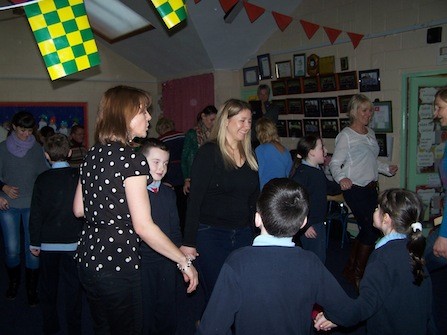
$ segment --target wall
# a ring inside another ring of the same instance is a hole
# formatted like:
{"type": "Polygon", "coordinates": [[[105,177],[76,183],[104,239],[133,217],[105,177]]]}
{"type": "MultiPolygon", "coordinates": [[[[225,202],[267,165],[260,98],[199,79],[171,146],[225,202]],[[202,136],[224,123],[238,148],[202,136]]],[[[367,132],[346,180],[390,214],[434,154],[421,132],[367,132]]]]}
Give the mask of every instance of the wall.
{"type": "MultiPolygon", "coordinates": [[[[447,64],[437,65],[437,56],[441,47],[447,46],[447,0],[399,0],[395,1],[375,0],[304,0],[293,15],[294,19],[284,33],[279,30],[258,50],[257,55],[269,53],[274,72],[275,62],[292,60],[294,54],[304,53],[308,55],[315,53],[320,57],[335,56],[336,72],[340,72],[340,57],[349,57],[349,71],[380,69],[381,91],[364,93],[372,100],[392,101],[393,115],[393,129],[394,147],[391,158],[393,163],[399,163],[400,155],[400,139],[402,95],[402,75],[406,73],[447,69],[447,64]],[[365,34],[365,38],[360,43],[355,50],[345,32],[340,35],[334,45],[331,45],[322,26],[358,33],[365,34]],[[442,26],[443,30],[442,43],[426,44],[427,26],[442,26]],[[310,41],[307,37],[297,19],[302,19],[319,24],[320,28],[310,41]]],[[[277,98],[303,98],[333,96],[357,93],[357,90],[302,94],[290,96],[281,96],[277,98]]],[[[399,187],[399,171],[397,176],[392,178],[381,177],[381,187],[399,187]]],[[[284,144],[291,148],[295,147],[297,139],[283,138],[284,144]]],[[[330,153],[334,147],[334,139],[325,139],[325,143],[330,153]]],[[[244,66],[246,67],[258,65],[255,57],[244,66]]],[[[242,95],[256,87],[242,87],[242,95]]],[[[303,116],[292,115],[286,118],[303,118],[303,116]]],[[[242,84],[242,70],[239,76],[242,84]]],[[[269,81],[262,81],[259,83],[269,83],[269,81]]]]}
{"type": "Polygon", "coordinates": [[[97,67],[51,82],[38,49],[33,35],[27,21],[24,17],[16,16],[11,13],[3,12],[0,18],[0,39],[3,45],[0,55],[0,101],[45,101],[88,102],[89,134],[89,143],[93,143],[93,135],[95,119],[99,101],[103,92],[111,87],[121,84],[136,86],[149,91],[153,96],[155,103],[155,110],[157,110],[158,90],[156,78],[140,69],[109,50],[105,45],[96,39],[101,59],[101,65],[97,67]]]}

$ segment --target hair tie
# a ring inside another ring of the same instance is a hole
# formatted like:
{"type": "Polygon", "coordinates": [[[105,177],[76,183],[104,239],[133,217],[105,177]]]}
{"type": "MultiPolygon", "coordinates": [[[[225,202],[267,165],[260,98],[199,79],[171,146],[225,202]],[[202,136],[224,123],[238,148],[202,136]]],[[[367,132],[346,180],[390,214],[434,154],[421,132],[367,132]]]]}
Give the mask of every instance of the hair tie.
{"type": "Polygon", "coordinates": [[[415,232],[419,230],[420,231],[422,231],[422,224],[420,222],[416,222],[412,224],[411,225],[412,230],[413,228],[413,232],[415,232]]]}

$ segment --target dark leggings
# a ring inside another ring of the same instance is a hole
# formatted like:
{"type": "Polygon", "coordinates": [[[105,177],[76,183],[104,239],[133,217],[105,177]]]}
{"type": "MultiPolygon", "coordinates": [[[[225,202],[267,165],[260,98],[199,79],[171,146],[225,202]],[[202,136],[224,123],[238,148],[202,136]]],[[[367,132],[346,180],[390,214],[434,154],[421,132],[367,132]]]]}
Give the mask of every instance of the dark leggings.
{"type": "Polygon", "coordinates": [[[376,189],[371,187],[361,187],[353,184],[352,188],[343,192],[344,198],[347,204],[351,210],[356,220],[359,227],[359,233],[356,239],[361,243],[367,245],[374,245],[379,235],[379,230],[373,227],[373,214],[377,205],[378,194],[376,189]]]}

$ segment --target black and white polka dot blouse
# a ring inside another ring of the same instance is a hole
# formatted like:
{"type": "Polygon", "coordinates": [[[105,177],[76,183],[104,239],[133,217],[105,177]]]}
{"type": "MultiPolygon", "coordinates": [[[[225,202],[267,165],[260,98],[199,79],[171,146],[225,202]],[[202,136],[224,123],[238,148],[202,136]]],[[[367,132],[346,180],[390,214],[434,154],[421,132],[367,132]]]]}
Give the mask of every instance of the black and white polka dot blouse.
{"type": "Polygon", "coordinates": [[[132,148],[123,146],[118,143],[103,145],[96,145],[90,149],[81,167],[80,178],[82,189],[86,224],[81,234],[77,257],[81,266],[98,271],[134,271],[138,269],[139,265],[138,247],[139,237],[134,231],[125,194],[124,180],[130,176],[147,175],[149,180],[149,167],[145,158],[142,154],[134,152],[132,148]]]}

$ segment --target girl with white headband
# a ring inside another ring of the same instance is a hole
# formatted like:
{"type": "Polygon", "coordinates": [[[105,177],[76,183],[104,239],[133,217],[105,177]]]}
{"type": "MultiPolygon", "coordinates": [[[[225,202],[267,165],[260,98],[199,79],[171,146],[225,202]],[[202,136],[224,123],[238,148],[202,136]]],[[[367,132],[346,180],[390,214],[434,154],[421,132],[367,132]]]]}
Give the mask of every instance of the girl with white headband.
{"type": "MultiPolygon", "coordinates": [[[[426,242],[422,232],[422,226],[419,221],[423,213],[422,202],[414,192],[402,189],[390,189],[379,194],[378,205],[373,215],[374,226],[382,232],[384,236],[377,243],[366,268],[364,276],[360,283],[359,297],[355,301],[353,306],[346,306],[346,317],[341,324],[346,327],[366,319],[367,334],[436,334],[432,313],[432,291],[431,280],[425,267],[423,255],[426,242]]],[[[320,330],[328,330],[336,325],[326,319],[321,313],[317,318],[315,327],[320,330]]]]}

